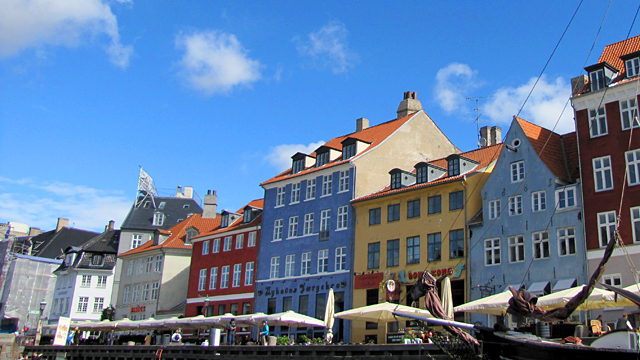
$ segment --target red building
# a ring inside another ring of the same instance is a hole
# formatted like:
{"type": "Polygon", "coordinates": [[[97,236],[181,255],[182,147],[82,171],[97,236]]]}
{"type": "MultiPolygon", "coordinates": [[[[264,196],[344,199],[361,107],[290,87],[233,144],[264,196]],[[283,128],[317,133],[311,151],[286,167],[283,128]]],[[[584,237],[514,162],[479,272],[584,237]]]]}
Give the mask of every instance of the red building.
{"type": "MultiPolygon", "coordinates": [[[[637,117],[640,80],[640,35],[632,38],[606,46],[597,64],[586,67],[589,76],[581,76],[572,80],[573,93],[572,102],[575,112],[576,129],[578,138],[584,207],[584,219],[589,273],[593,273],[603,255],[603,250],[609,241],[613,240],[616,227],[629,255],[636,264],[640,263],[640,131],[637,117]]],[[[617,249],[609,262],[602,281],[614,285],[627,286],[636,282],[637,274],[629,267],[623,251],[617,249]]]]}
{"type": "Polygon", "coordinates": [[[260,234],[260,229],[263,206],[263,199],[251,201],[237,213],[226,211],[221,212],[221,225],[212,231],[193,238],[193,251],[192,255],[187,298],[186,316],[189,317],[203,314],[207,316],[222,315],[226,313],[231,313],[235,315],[252,313],[254,309],[254,292],[255,272],[260,234]]]}

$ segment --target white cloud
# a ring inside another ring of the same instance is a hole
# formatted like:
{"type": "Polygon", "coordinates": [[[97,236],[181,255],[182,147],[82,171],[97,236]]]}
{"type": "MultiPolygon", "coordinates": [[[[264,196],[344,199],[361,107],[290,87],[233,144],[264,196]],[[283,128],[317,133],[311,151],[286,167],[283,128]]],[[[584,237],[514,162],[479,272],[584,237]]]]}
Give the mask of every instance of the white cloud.
{"type": "MultiPolygon", "coordinates": [[[[551,130],[558,119],[570,95],[570,83],[561,77],[550,81],[543,74],[519,116],[524,119],[551,130]]],[[[531,78],[528,82],[517,87],[509,87],[498,89],[483,108],[482,112],[484,116],[489,118],[492,123],[509,124],[520,109],[537,78],[531,78]]],[[[574,131],[573,111],[571,106],[567,106],[557,126],[554,131],[561,134],[574,131]]]]}
{"type": "Polygon", "coordinates": [[[101,232],[109,220],[114,220],[117,226],[123,221],[131,206],[133,200],[126,197],[119,191],[102,190],[84,186],[59,182],[45,183],[38,183],[30,179],[20,179],[16,180],[0,177],[0,184],[7,185],[2,187],[3,191],[0,195],[0,218],[3,222],[12,221],[23,223],[46,230],[54,228],[58,217],[68,218],[70,224],[77,228],[101,232]],[[11,191],[6,190],[11,187],[11,191]]]}
{"type": "Polygon", "coordinates": [[[284,144],[275,146],[270,148],[269,152],[264,158],[279,171],[283,171],[291,167],[292,156],[299,152],[309,154],[315,151],[320,146],[325,144],[325,141],[320,141],[315,143],[311,143],[307,145],[299,144],[284,144]]]}
{"type": "Polygon", "coordinates": [[[187,35],[183,34],[176,35],[176,47],[186,50],[180,62],[181,74],[190,86],[208,94],[229,92],[234,86],[251,84],[261,78],[259,61],[249,58],[246,51],[235,35],[217,31],[206,31],[202,32],[196,32],[187,35]]]}
{"type": "Polygon", "coordinates": [[[104,34],[110,38],[110,44],[104,48],[112,63],[122,68],[126,68],[133,50],[132,46],[124,46],[120,42],[116,16],[112,12],[108,2],[103,0],[65,0],[61,1],[41,0],[0,0],[0,58],[14,56],[27,49],[33,48],[39,51],[45,45],[56,46],[60,45],[69,46],[78,46],[85,37],[91,37],[104,34]]]}
{"type": "Polygon", "coordinates": [[[468,65],[459,63],[451,63],[446,67],[439,70],[436,76],[436,83],[434,91],[435,99],[439,106],[449,114],[454,112],[465,111],[466,107],[464,105],[467,96],[469,96],[469,91],[479,87],[476,78],[476,71],[471,69],[468,65]]]}
{"type": "Polygon", "coordinates": [[[347,38],[348,32],[345,25],[337,21],[333,21],[315,32],[308,34],[308,41],[298,45],[298,52],[303,56],[309,57],[318,69],[331,68],[334,73],[345,73],[356,64],[359,58],[358,55],[349,50],[347,38]]]}

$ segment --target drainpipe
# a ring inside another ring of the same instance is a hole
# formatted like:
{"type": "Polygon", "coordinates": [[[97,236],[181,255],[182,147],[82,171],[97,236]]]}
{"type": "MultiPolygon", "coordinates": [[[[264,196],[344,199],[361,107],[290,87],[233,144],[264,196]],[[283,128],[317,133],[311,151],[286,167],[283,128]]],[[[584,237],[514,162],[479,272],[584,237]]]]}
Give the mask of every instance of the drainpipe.
{"type": "MultiPolygon", "coordinates": [[[[468,203],[467,198],[466,175],[463,175],[463,179],[461,183],[463,187],[463,197],[466,203],[464,207],[464,243],[465,265],[465,276],[464,299],[464,303],[469,302],[469,291],[470,287],[469,280],[470,275],[469,272],[469,257],[468,234],[469,230],[468,226],[467,213],[467,205],[468,203]]],[[[465,312],[465,322],[469,323],[470,316],[469,314],[465,312]]]]}

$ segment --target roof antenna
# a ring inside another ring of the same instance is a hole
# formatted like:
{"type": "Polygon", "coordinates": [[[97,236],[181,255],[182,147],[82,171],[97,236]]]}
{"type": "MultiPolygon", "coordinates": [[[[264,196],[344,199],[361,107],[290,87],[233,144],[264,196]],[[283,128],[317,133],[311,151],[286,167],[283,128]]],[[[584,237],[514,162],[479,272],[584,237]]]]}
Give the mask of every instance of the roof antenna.
{"type": "Polygon", "coordinates": [[[466,97],[466,100],[475,101],[476,105],[475,109],[474,110],[476,113],[476,119],[473,121],[476,122],[477,127],[478,147],[481,147],[486,146],[486,140],[481,137],[479,125],[480,112],[479,111],[479,100],[482,99],[491,98],[494,96],[483,96],[479,97],[466,97]],[[484,144],[483,142],[484,139],[484,144]]]}

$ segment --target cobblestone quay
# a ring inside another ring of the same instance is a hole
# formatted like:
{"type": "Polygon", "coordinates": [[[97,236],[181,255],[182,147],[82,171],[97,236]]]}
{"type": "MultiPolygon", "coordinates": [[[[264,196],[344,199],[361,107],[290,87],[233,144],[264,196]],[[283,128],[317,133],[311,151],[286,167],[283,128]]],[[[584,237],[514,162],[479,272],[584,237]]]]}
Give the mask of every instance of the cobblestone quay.
{"type": "Polygon", "coordinates": [[[27,346],[24,351],[31,357],[33,353],[42,354],[41,359],[52,360],[64,359],[73,360],[163,360],[178,359],[182,360],[211,359],[266,360],[293,360],[320,357],[326,360],[348,359],[387,360],[449,359],[433,344],[416,344],[414,345],[335,345],[313,346],[233,346],[205,347],[192,345],[176,346],[27,346]]]}

